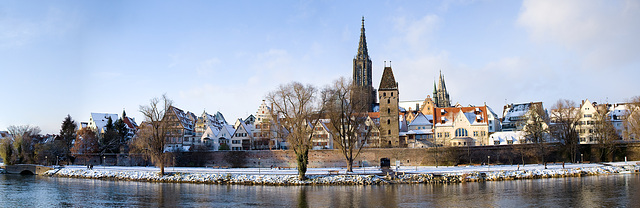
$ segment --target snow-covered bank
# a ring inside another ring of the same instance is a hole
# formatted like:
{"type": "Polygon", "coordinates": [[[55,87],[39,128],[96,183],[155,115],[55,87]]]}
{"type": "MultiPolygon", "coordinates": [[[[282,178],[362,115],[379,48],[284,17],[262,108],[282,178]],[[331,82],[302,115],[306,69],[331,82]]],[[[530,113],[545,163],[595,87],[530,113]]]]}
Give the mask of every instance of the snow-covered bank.
{"type": "Polygon", "coordinates": [[[297,179],[296,170],[288,170],[249,168],[216,169],[210,168],[166,168],[167,174],[159,177],[157,168],[147,167],[124,167],[112,166],[106,167],[96,166],[92,171],[80,166],[70,166],[57,170],[46,171],[45,175],[49,176],[100,179],[160,182],[176,182],[222,184],[247,184],[270,185],[314,185],[318,184],[331,185],[362,185],[408,183],[451,183],[490,180],[506,180],[540,178],[561,177],[570,177],[588,175],[609,174],[629,172],[636,172],[640,166],[635,162],[628,163],[590,164],[566,164],[563,169],[561,164],[549,165],[547,169],[540,165],[513,166],[509,165],[489,166],[468,166],[446,167],[421,166],[415,167],[403,166],[398,168],[398,173],[396,177],[388,176],[380,176],[382,172],[373,167],[354,169],[354,174],[344,174],[344,169],[336,168],[313,168],[308,171],[309,180],[301,181],[297,179]],[[341,173],[337,175],[330,175],[328,171],[337,171],[341,173]]]}

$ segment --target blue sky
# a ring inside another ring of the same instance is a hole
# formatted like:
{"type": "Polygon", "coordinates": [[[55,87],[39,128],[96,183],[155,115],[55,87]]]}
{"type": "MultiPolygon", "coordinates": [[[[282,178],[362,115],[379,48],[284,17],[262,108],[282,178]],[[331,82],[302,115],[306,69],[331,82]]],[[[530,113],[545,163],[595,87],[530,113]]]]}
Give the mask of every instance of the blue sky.
{"type": "Polygon", "coordinates": [[[39,125],[45,133],[58,133],[63,118],[69,113],[76,121],[88,121],[91,112],[120,113],[124,109],[139,122],[143,119],[138,109],[152,98],[166,93],[178,107],[196,113],[221,111],[229,121],[255,113],[265,94],[281,84],[297,81],[322,87],[341,76],[350,77],[352,73],[352,60],[356,53],[362,16],[364,16],[369,52],[373,62],[374,87],[379,84],[384,61],[391,61],[399,87],[401,100],[420,100],[431,94],[439,69],[444,75],[453,103],[480,105],[486,103],[500,115],[504,103],[543,101],[547,109],[561,97],[579,102],[584,99],[599,102],[622,102],[640,94],[640,38],[640,1],[448,1],[127,1],[4,1],[0,5],[0,69],[1,73],[0,130],[12,125],[39,125]]]}

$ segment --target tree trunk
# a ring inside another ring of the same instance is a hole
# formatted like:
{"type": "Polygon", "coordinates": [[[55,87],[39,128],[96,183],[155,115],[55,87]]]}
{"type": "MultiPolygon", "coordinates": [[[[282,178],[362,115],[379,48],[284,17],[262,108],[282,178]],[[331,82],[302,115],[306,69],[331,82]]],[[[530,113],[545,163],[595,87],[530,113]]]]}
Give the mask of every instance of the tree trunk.
{"type": "Polygon", "coordinates": [[[354,159],[351,158],[347,159],[347,172],[353,172],[353,160],[354,159]]]}
{"type": "Polygon", "coordinates": [[[162,162],[159,164],[160,168],[160,175],[163,176],[165,174],[164,169],[164,162],[162,162]]]}
{"type": "Polygon", "coordinates": [[[306,149],[308,150],[302,150],[297,156],[297,162],[298,168],[299,180],[306,180],[306,176],[305,175],[307,170],[308,160],[308,151],[310,150],[306,149]]]}

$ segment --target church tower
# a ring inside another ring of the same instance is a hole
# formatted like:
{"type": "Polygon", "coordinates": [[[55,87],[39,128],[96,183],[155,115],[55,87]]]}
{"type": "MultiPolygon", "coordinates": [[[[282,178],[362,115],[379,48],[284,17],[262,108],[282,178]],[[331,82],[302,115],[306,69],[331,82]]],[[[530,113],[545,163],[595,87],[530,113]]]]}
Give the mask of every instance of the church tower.
{"type": "Polygon", "coordinates": [[[375,94],[375,90],[372,85],[372,62],[369,56],[368,51],[366,40],[364,24],[364,17],[362,17],[362,23],[360,39],[359,45],[357,53],[353,60],[353,82],[358,86],[362,87],[366,89],[365,91],[369,93],[367,96],[369,105],[369,110],[372,111],[374,104],[376,100],[375,94]]]}
{"type": "Polygon", "coordinates": [[[398,85],[393,74],[392,68],[385,66],[379,88],[378,93],[380,104],[379,109],[380,121],[379,119],[380,127],[380,138],[381,142],[380,147],[400,147],[401,145],[399,138],[399,100],[398,85]]]}
{"type": "Polygon", "coordinates": [[[449,94],[446,89],[445,80],[444,82],[444,77],[440,71],[439,81],[438,82],[437,87],[436,89],[436,84],[434,81],[434,87],[433,98],[436,105],[436,106],[441,108],[446,107],[451,107],[450,99],[449,98],[449,94]]]}

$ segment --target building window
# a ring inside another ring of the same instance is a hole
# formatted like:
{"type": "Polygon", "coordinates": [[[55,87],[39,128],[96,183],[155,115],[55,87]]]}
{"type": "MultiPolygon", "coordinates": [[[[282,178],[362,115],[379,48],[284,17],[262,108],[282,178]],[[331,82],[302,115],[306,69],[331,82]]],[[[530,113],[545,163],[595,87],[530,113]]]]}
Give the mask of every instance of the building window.
{"type": "Polygon", "coordinates": [[[385,93],[384,91],[383,96],[386,96],[386,92],[385,93]]]}
{"type": "Polygon", "coordinates": [[[391,92],[391,96],[393,96],[393,92],[391,92]]]}
{"type": "Polygon", "coordinates": [[[474,131],[473,133],[474,137],[477,137],[478,135],[478,131],[474,131]]]}
{"type": "Polygon", "coordinates": [[[387,101],[388,105],[390,103],[390,99],[388,99],[387,101]]]}
{"type": "MultiPolygon", "coordinates": [[[[457,137],[464,137],[468,136],[468,133],[466,129],[462,128],[458,128],[457,130],[456,128],[455,135],[457,137]]],[[[477,137],[477,131],[473,133],[476,134],[477,137]]],[[[449,136],[444,136],[447,137],[449,136]]]]}
{"type": "MultiPolygon", "coordinates": [[[[445,132],[444,135],[445,138],[451,137],[450,136],[449,132],[445,132]]],[[[466,130],[465,129],[465,131],[466,131],[466,130]]]]}
{"type": "Polygon", "coordinates": [[[388,135],[391,135],[391,130],[388,130],[388,135]]]}
{"type": "Polygon", "coordinates": [[[387,109],[388,113],[390,113],[390,108],[387,109]]]}
{"type": "Polygon", "coordinates": [[[388,119],[387,122],[387,124],[390,124],[390,119],[388,119]]]}

